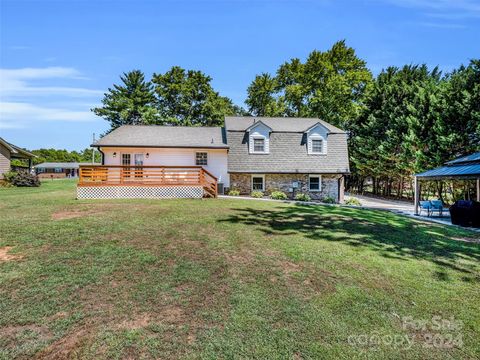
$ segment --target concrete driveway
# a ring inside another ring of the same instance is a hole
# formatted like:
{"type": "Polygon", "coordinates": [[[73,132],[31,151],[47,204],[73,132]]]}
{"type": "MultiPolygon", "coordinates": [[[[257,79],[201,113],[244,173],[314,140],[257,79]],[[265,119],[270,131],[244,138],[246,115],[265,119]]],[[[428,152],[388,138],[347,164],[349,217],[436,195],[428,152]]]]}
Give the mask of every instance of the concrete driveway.
{"type": "Polygon", "coordinates": [[[359,199],[363,207],[368,207],[368,208],[389,210],[413,215],[414,211],[414,207],[413,202],[390,200],[386,199],[382,199],[371,197],[359,195],[346,195],[345,198],[353,197],[359,199]]]}

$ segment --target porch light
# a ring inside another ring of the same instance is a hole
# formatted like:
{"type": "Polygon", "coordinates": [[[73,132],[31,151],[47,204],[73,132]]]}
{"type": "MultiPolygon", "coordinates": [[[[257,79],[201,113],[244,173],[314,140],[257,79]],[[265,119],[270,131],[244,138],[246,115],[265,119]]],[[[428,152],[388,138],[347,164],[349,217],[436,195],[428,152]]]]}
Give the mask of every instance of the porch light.
{"type": "Polygon", "coordinates": [[[113,158],[117,157],[116,156],[116,152],[113,153],[113,158]]]}
{"type": "Polygon", "coordinates": [[[149,153],[147,151],[146,156],[147,160],[149,157],[149,153]]]}

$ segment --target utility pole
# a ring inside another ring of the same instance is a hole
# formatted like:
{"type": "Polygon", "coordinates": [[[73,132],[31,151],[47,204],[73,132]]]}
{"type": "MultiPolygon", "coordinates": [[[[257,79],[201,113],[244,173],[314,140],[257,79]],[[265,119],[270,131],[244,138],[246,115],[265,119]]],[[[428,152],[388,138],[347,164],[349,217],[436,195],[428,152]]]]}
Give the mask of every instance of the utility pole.
{"type": "MultiPolygon", "coordinates": [[[[92,164],[96,163],[95,162],[95,147],[92,147],[92,164]]],[[[93,140],[92,144],[95,143],[95,133],[93,133],[93,140]]]]}

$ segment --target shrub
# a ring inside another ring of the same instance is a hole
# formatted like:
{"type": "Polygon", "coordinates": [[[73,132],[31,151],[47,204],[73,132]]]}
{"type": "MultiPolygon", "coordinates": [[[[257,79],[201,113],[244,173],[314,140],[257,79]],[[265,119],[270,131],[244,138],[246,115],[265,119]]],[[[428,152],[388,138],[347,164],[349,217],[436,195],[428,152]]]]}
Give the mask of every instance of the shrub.
{"type": "Polygon", "coordinates": [[[270,195],[270,196],[272,199],[281,200],[287,200],[288,198],[288,197],[284,192],[280,191],[273,191],[270,195]]]}
{"type": "Polygon", "coordinates": [[[40,182],[37,175],[34,175],[30,173],[26,172],[18,172],[16,175],[11,178],[11,184],[18,187],[36,187],[40,186],[40,182]]]}
{"type": "Polygon", "coordinates": [[[345,203],[347,205],[360,206],[362,205],[360,201],[356,198],[351,197],[347,199],[346,198],[345,203]]]}
{"type": "Polygon", "coordinates": [[[300,201],[310,201],[311,199],[311,197],[307,194],[301,193],[299,193],[295,196],[295,200],[300,201]]]}
{"type": "Polygon", "coordinates": [[[240,195],[240,191],[236,189],[230,189],[228,193],[229,196],[238,196],[240,195]]]}
{"type": "Polygon", "coordinates": [[[328,197],[328,196],[324,198],[323,197],[322,202],[329,204],[333,204],[336,203],[336,199],[332,197],[328,197]]]}
{"type": "Polygon", "coordinates": [[[254,191],[251,193],[251,197],[258,198],[262,198],[264,196],[263,192],[259,191],[254,191]]]}
{"type": "Polygon", "coordinates": [[[13,185],[9,182],[5,181],[7,180],[1,179],[0,180],[0,188],[6,188],[13,187],[13,185]]]}
{"type": "Polygon", "coordinates": [[[13,179],[18,173],[14,171],[8,171],[3,174],[3,178],[6,182],[11,183],[13,179]]]}

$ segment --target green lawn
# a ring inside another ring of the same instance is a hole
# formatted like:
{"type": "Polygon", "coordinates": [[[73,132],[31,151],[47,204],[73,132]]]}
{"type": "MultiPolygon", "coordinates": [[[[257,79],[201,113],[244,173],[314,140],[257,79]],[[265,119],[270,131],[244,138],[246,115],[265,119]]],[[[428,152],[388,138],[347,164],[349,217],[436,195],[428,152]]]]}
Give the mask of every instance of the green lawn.
{"type": "Polygon", "coordinates": [[[0,358],[182,358],[255,358],[259,359],[374,358],[480,358],[480,245],[469,242],[480,238],[479,234],[435,225],[427,225],[389,213],[327,206],[300,206],[275,202],[218,199],[196,200],[75,200],[75,183],[71,181],[50,181],[35,189],[0,188],[0,358]],[[462,325],[454,329],[435,329],[438,319],[453,320],[462,325]],[[427,322],[425,327],[405,326],[404,317],[427,322]]]}

